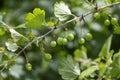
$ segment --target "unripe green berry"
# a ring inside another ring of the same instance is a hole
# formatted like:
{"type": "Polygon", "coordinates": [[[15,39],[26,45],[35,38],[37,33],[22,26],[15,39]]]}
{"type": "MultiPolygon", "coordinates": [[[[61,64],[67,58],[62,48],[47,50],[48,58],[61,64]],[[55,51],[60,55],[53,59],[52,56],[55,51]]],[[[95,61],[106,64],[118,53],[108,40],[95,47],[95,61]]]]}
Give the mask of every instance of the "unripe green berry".
{"type": "Polygon", "coordinates": [[[106,19],[104,22],[104,24],[105,26],[109,26],[110,24],[110,20],[106,19]]]}
{"type": "Polygon", "coordinates": [[[62,44],[65,45],[67,44],[67,39],[65,38],[63,38],[62,44]]]}
{"type": "Polygon", "coordinates": [[[117,18],[113,18],[112,17],[111,22],[113,25],[118,24],[118,22],[117,18]]]}
{"type": "Polygon", "coordinates": [[[50,45],[51,47],[55,47],[56,45],[56,41],[51,41],[50,45]]]}
{"type": "Polygon", "coordinates": [[[85,43],[85,39],[84,38],[80,38],[79,40],[79,44],[84,44],[85,43]]]}
{"type": "Polygon", "coordinates": [[[62,37],[58,37],[57,41],[58,45],[62,45],[63,41],[63,38],[62,37]]]}
{"type": "Polygon", "coordinates": [[[31,71],[32,69],[32,65],[29,63],[28,62],[25,66],[26,70],[31,71]]]}
{"type": "Polygon", "coordinates": [[[95,19],[99,19],[100,17],[100,13],[96,12],[96,14],[95,12],[93,16],[95,19]]]}
{"type": "Polygon", "coordinates": [[[71,41],[74,40],[74,35],[73,34],[69,34],[67,37],[67,39],[71,41]]]}
{"type": "Polygon", "coordinates": [[[46,61],[50,61],[52,58],[51,54],[47,53],[44,55],[44,57],[46,61]]]}
{"type": "Polygon", "coordinates": [[[90,41],[93,37],[91,33],[87,33],[85,37],[85,39],[89,41],[89,39],[90,41]]]}

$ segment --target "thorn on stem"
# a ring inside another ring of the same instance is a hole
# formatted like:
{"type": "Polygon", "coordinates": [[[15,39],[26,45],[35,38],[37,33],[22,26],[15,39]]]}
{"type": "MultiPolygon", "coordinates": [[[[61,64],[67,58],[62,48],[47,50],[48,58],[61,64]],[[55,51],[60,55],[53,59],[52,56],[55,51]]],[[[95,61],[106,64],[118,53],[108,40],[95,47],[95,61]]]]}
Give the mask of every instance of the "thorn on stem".
{"type": "Polygon", "coordinates": [[[88,23],[86,22],[83,14],[82,15],[82,20],[83,20],[86,25],[88,23]]]}
{"type": "Polygon", "coordinates": [[[45,37],[43,37],[42,40],[45,40],[45,37]]]}
{"type": "Polygon", "coordinates": [[[98,11],[99,10],[98,5],[96,2],[95,6],[95,10],[98,11]]]}
{"type": "Polygon", "coordinates": [[[55,24],[54,29],[57,29],[56,25],[55,24]]]}

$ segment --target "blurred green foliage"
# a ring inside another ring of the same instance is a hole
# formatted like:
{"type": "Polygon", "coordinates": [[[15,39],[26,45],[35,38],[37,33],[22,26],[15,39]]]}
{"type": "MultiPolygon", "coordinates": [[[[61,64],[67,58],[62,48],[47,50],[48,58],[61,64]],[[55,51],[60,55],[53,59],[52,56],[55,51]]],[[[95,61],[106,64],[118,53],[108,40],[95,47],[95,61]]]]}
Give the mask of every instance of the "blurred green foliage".
{"type": "MultiPolygon", "coordinates": [[[[44,38],[43,40],[35,42],[28,47],[20,56],[16,58],[14,53],[9,51],[10,48],[11,51],[11,46],[5,46],[5,43],[10,41],[13,42],[12,45],[16,43],[17,43],[16,48],[13,49],[20,48],[16,51],[19,52],[29,41],[23,37],[18,40],[11,38],[11,32],[8,31],[3,24],[0,23],[0,55],[1,61],[0,59],[0,63],[1,65],[3,60],[4,61],[13,59],[13,63],[9,63],[10,65],[12,64],[12,67],[10,66],[9,65],[0,66],[1,73],[0,74],[0,80],[60,80],[62,79],[60,75],[58,74],[58,70],[61,60],[62,59],[66,57],[68,55],[72,55],[76,58],[77,57],[87,58],[87,56],[92,60],[98,57],[98,54],[102,48],[102,47],[106,40],[113,32],[113,26],[111,23],[108,27],[104,25],[104,20],[113,17],[117,17],[119,20],[118,24],[119,22],[120,24],[120,6],[116,6],[103,10],[100,11],[100,15],[101,15],[99,19],[94,19],[93,14],[88,15],[90,16],[85,17],[86,24],[84,24],[85,22],[84,21],[78,22],[80,21],[73,22],[67,25],[65,25],[65,28],[60,28],[56,30],[52,33],[44,38]],[[54,47],[50,47],[50,42],[53,40],[57,40],[59,36],[60,37],[66,38],[69,33],[71,33],[75,36],[73,41],[68,41],[68,44],[64,46],[57,45],[54,49],[54,47]],[[85,43],[83,47],[80,43],[79,45],[78,39],[85,36],[89,31],[93,35],[93,39],[89,41],[87,41],[85,43]],[[25,68],[25,64],[29,62],[32,64],[32,71],[27,71],[25,68]],[[48,61],[47,62],[44,58],[45,54],[50,54],[52,55],[52,59],[48,61]],[[105,17],[110,14],[111,14],[110,17],[105,17]],[[77,53],[81,53],[81,55],[77,55],[77,53]],[[14,59],[16,60],[15,65],[14,63],[14,59]],[[7,66],[7,69],[5,69],[6,67],[7,66]],[[8,47],[9,49],[7,50],[8,47]]],[[[0,0],[0,18],[3,21],[11,27],[12,27],[21,34],[27,37],[30,41],[34,39],[35,37],[39,36],[47,32],[53,27],[49,27],[49,25],[51,25],[61,23],[55,18],[54,11],[54,5],[56,2],[60,2],[60,0],[0,0]],[[24,24],[26,21],[25,22],[25,17],[28,12],[32,12],[35,8],[39,8],[46,11],[45,12],[46,17],[46,22],[49,22],[48,26],[44,26],[39,29],[26,28],[24,24]]],[[[69,7],[72,13],[80,17],[83,13],[84,14],[94,8],[91,4],[91,6],[83,0],[63,0],[69,7]]],[[[116,34],[114,34],[112,39],[112,43],[110,49],[111,51],[112,49],[116,52],[118,52],[120,48],[120,35],[116,34]]],[[[98,6],[105,5],[107,4],[103,3],[104,0],[88,0],[91,1],[95,5],[97,1],[98,6]]],[[[91,67],[89,68],[95,68],[93,67],[95,66],[91,67]]],[[[115,63],[116,59],[114,59],[115,63]]],[[[117,66],[111,65],[115,67],[117,66]]],[[[12,48],[15,47],[14,45],[12,48]]],[[[95,69],[96,70],[99,68],[95,69]]]]}

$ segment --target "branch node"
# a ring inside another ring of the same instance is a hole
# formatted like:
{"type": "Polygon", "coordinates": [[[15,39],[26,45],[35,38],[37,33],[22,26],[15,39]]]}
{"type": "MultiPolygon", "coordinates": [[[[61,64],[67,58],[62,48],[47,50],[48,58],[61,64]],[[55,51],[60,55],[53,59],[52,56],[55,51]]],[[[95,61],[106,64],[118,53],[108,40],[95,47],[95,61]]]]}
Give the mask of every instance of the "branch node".
{"type": "Polygon", "coordinates": [[[83,20],[86,25],[88,23],[86,22],[83,14],[82,15],[82,20],[83,20]]]}
{"type": "Polygon", "coordinates": [[[97,2],[95,5],[95,8],[94,8],[96,12],[100,10],[99,9],[97,2]]]}

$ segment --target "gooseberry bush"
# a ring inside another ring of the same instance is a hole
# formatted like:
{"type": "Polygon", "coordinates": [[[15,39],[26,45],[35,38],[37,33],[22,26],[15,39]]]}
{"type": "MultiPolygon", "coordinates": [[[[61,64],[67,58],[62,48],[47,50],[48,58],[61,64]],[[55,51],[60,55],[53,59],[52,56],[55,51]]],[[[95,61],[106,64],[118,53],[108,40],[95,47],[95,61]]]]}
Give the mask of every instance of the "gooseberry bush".
{"type": "Polygon", "coordinates": [[[35,8],[31,11],[26,14],[24,18],[26,20],[23,24],[13,27],[9,24],[6,23],[5,19],[4,19],[6,15],[1,12],[0,17],[0,34],[1,38],[0,51],[0,80],[57,80],[62,80],[60,79],[67,80],[120,80],[120,50],[119,52],[120,44],[119,38],[120,32],[120,0],[72,0],[68,1],[67,0],[63,1],[59,1],[54,3],[54,16],[46,20],[47,12],[40,8],[35,8]]]}

